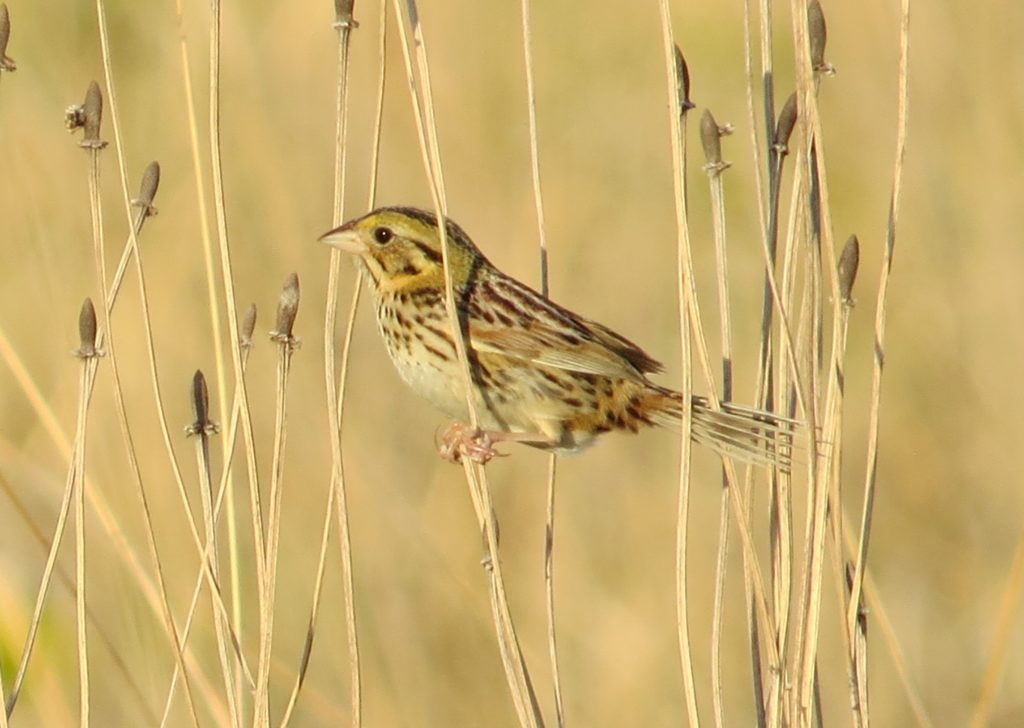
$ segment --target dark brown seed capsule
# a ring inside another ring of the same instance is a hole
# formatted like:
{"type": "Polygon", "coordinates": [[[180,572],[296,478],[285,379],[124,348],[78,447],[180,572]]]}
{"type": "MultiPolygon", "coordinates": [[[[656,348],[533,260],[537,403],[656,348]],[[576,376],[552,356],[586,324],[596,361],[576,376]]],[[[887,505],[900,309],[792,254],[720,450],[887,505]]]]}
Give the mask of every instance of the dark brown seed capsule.
{"type": "Polygon", "coordinates": [[[848,306],[853,306],[852,290],[859,267],[859,241],[856,235],[851,235],[847,241],[841,254],[838,264],[838,276],[840,288],[840,293],[843,303],[848,306]]]}
{"type": "Polygon", "coordinates": [[[789,142],[798,117],[797,93],[793,92],[788,98],[784,106],[779,115],[774,136],[774,146],[781,154],[785,154],[788,150],[789,142]]]}
{"type": "Polygon", "coordinates": [[[691,109],[695,108],[695,104],[690,99],[690,78],[686,61],[679,46],[675,44],[675,57],[676,77],[680,107],[679,112],[681,116],[691,109]]]}
{"type": "Polygon", "coordinates": [[[80,348],[75,352],[78,357],[83,358],[90,358],[96,355],[97,322],[95,309],[91,298],[86,297],[80,309],[79,322],[80,348]]]}
{"type": "Polygon", "coordinates": [[[14,60],[6,56],[6,51],[10,36],[11,27],[9,14],[7,5],[4,3],[0,5],[0,71],[15,71],[17,67],[14,60]]]}
{"type": "Polygon", "coordinates": [[[827,40],[827,28],[824,14],[819,0],[811,0],[808,6],[808,27],[810,54],[812,67],[815,71],[822,71],[828,68],[824,59],[827,40]]]}
{"type": "Polygon", "coordinates": [[[218,427],[209,417],[209,396],[207,384],[202,371],[197,369],[193,377],[191,394],[192,406],[195,417],[194,422],[185,431],[190,435],[205,435],[214,434],[218,431],[218,427]]]}
{"type": "Polygon", "coordinates": [[[277,312],[277,322],[275,330],[271,335],[272,339],[279,341],[295,343],[292,335],[294,323],[298,310],[300,294],[297,274],[292,273],[286,281],[280,297],[277,312]]]}
{"type": "Polygon", "coordinates": [[[83,106],[83,117],[84,137],[80,145],[87,148],[100,149],[106,146],[106,142],[100,140],[100,131],[103,109],[103,97],[98,84],[93,80],[89,86],[83,106]]]}
{"type": "Polygon", "coordinates": [[[145,211],[146,216],[157,215],[157,210],[153,204],[160,182],[160,167],[157,161],[153,161],[145,168],[141,181],[139,195],[137,199],[133,200],[133,204],[141,208],[145,211]]]}

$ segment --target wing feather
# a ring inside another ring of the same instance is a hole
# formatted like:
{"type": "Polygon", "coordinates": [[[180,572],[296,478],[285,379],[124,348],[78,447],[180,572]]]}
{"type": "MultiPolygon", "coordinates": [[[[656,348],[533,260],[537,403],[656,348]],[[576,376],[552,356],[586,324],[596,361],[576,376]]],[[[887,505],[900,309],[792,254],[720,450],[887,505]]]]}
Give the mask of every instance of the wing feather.
{"type": "Polygon", "coordinates": [[[645,374],[661,371],[661,365],[636,345],[603,325],[588,320],[543,298],[531,289],[509,280],[492,283],[477,305],[483,307],[499,296],[505,309],[524,325],[510,326],[503,323],[500,316],[490,321],[480,316],[471,317],[469,325],[469,347],[480,353],[494,354],[560,369],[616,378],[643,379],[645,374]]]}

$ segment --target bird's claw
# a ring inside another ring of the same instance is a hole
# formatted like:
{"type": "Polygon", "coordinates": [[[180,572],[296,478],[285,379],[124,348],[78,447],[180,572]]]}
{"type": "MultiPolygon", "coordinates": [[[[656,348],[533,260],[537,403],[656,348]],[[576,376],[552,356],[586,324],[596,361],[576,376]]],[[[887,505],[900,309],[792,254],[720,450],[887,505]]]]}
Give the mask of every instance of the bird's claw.
{"type": "Polygon", "coordinates": [[[467,457],[472,461],[483,465],[487,463],[493,458],[502,455],[493,447],[494,443],[490,433],[479,429],[456,422],[449,426],[442,435],[437,447],[441,458],[453,463],[460,463],[463,457],[467,457]]]}

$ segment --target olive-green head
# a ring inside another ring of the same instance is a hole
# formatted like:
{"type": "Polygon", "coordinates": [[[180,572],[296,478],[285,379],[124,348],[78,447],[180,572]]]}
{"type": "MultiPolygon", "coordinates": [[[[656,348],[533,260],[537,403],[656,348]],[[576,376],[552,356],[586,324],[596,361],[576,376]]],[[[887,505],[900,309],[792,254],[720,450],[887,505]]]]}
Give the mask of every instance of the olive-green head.
{"type": "MultiPolygon", "coordinates": [[[[436,217],[433,213],[410,207],[383,207],[345,223],[322,236],[320,240],[340,250],[358,256],[379,293],[444,286],[444,275],[442,243],[436,217]]],[[[463,230],[449,219],[446,226],[450,268],[454,286],[459,287],[479,273],[479,269],[490,265],[463,230]]]]}

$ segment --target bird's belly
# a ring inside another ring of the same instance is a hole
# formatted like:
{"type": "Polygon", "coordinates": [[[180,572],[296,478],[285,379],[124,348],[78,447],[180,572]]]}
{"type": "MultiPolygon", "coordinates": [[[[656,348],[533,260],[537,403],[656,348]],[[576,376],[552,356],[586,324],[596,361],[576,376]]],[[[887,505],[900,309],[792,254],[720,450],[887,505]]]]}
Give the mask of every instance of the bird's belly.
{"type": "Polygon", "coordinates": [[[453,376],[434,365],[414,355],[410,355],[405,352],[390,350],[391,357],[401,378],[412,390],[451,417],[462,420],[466,420],[466,404],[463,387],[459,386],[453,376]]]}
{"type": "MultiPolygon", "coordinates": [[[[413,336],[404,337],[396,335],[385,326],[381,326],[381,332],[391,359],[402,380],[418,395],[453,419],[468,423],[470,419],[466,400],[463,371],[451,347],[439,341],[426,341],[413,336]]],[[[497,430],[521,429],[512,426],[494,412],[481,395],[478,388],[474,386],[474,408],[478,424],[482,429],[497,430]]]]}
{"type": "MultiPolygon", "coordinates": [[[[602,383],[595,376],[584,382],[579,375],[509,359],[490,352],[477,352],[474,361],[476,366],[472,394],[477,426],[487,431],[528,433],[545,436],[552,442],[546,447],[559,452],[574,452],[590,444],[598,433],[614,428],[607,424],[594,389],[583,391],[582,386],[595,387],[602,383]]],[[[442,322],[434,318],[416,331],[401,325],[404,318],[385,305],[378,310],[378,327],[390,357],[401,378],[414,391],[448,416],[465,423],[471,422],[465,392],[465,374],[442,322]]],[[[607,382],[607,396],[611,395],[611,382],[607,382]]]]}

